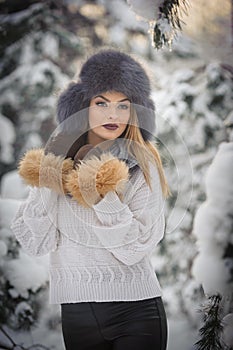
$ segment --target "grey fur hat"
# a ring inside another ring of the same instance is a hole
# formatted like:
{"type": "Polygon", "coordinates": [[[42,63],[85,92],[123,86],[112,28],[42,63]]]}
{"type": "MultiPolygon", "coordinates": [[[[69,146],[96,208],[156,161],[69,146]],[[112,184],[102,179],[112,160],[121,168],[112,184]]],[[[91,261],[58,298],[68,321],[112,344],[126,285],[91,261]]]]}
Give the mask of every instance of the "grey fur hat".
{"type": "Polygon", "coordinates": [[[151,89],[149,79],[145,71],[139,63],[130,56],[117,50],[110,49],[100,51],[89,58],[83,65],[80,72],[78,81],[70,83],[67,89],[60,94],[57,104],[57,119],[59,124],[63,122],[72,115],[89,107],[91,98],[99,94],[109,91],[116,91],[125,94],[129,99],[132,104],[134,104],[139,122],[139,126],[144,140],[150,139],[155,130],[155,107],[153,102],[150,97],[151,89]]]}

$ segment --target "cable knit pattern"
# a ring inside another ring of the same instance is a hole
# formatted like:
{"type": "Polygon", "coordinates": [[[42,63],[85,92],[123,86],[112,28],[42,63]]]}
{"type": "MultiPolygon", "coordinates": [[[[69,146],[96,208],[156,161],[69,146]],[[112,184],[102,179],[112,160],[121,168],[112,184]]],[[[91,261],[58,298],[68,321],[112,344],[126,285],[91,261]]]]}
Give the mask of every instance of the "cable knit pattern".
{"type": "Polygon", "coordinates": [[[164,204],[158,171],[155,166],[150,165],[152,192],[145,181],[142,171],[138,168],[133,172],[126,186],[123,203],[115,192],[110,192],[97,204],[90,208],[86,208],[80,205],[71,197],[58,194],[48,188],[31,188],[28,199],[22,203],[11,226],[23,248],[31,255],[41,255],[50,253],[50,303],[66,303],[88,301],[109,301],[140,300],[161,295],[161,289],[155,273],[150,262],[150,255],[163,236],[165,223],[163,210],[164,204]]]}

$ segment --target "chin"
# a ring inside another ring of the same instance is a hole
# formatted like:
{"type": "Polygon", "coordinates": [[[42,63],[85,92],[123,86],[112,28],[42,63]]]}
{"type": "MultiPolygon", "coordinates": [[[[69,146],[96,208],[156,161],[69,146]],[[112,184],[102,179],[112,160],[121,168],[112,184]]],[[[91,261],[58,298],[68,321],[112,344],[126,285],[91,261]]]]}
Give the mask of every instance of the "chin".
{"type": "Polygon", "coordinates": [[[123,133],[118,131],[116,132],[111,132],[101,133],[98,135],[104,139],[107,139],[112,140],[117,138],[123,133]]]}
{"type": "Polygon", "coordinates": [[[118,135],[112,135],[110,136],[101,137],[105,140],[113,140],[118,138],[120,136],[118,135]]]}

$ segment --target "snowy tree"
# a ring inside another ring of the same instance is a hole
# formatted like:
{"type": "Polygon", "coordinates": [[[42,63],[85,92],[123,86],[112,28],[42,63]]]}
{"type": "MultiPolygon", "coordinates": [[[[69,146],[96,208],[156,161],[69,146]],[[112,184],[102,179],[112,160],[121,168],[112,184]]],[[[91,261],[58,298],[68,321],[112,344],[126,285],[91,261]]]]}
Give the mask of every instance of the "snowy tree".
{"type": "Polygon", "coordinates": [[[233,171],[233,142],[225,143],[220,144],[218,151],[206,174],[205,183],[207,200],[197,209],[195,217],[193,230],[197,240],[198,250],[198,254],[194,261],[192,269],[195,279],[202,284],[205,293],[210,301],[217,298],[218,303],[205,311],[204,325],[201,331],[201,338],[198,344],[198,349],[222,349],[224,345],[221,341],[221,336],[228,347],[232,349],[233,343],[228,334],[232,332],[233,326],[232,320],[233,302],[233,252],[232,248],[233,220],[233,179],[232,175],[233,171]],[[223,327],[229,328],[222,337],[223,327]],[[207,321],[211,316],[212,322],[207,321]],[[216,316],[213,318],[213,309],[216,316]]]}
{"type": "Polygon", "coordinates": [[[59,8],[52,6],[52,2],[20,2],[4,1],[0,5],[3,14],[0,16],[1,26],[1,49],[2,59],[0,68],[1,90],[0,105],[0,163],[1,185],[0,210],[0,315],[0,346],[9,349],[18,344],[23,350],[42,341],[45,343],[37,346],[39,350],[44,347],[62,349],[62,345],[59,310],[48,305],[48,269],[47,258],[41,259],[30,257],[23,252],[10,229],[10,224],[22,199],[28,195],[28,189],[23,184],[14,170],[19,159],[26,150],[32,147],[42,146],[47,140],[54,128],[55,92],[64,86],[74,72],[71,64],[67,65],[66,61],[70,55],[77,56],[81,54],[81,46],[79,38],[62,26],[57,19],[59,8]]]}
{"type": "Polygon", "coordinates": [[[194,248],[195,244],[195,238],[191,231],[196,210],[203,202],[206,196],[203,178],[218,148],[219,143],[227,141],[228,137],[225,121],[231,111],[233,98],[232,93],[233,89],[231,73],[216,63],[212,63],[204,67],[196,67],[196,69],[181,69],[168,76],[163,75],[158,77],[159,84],[154,92],[154,99],[158,107],[157,112],[158,116],[157,123],[158,137],[165,155],[166,163],[166,170],[173,195],[168,203],[167,230],[164,246],[163,263],[159,262],[159,270],[161,274],[161,282],[165,276],[164,287],[166,299],[171,308],[177,311],[180,307],[189,314],[190,319],[197,325],[199,320],[195,305],[204,296],[199,283],[192,277],[191,268],[196,252],[194,248]]]}

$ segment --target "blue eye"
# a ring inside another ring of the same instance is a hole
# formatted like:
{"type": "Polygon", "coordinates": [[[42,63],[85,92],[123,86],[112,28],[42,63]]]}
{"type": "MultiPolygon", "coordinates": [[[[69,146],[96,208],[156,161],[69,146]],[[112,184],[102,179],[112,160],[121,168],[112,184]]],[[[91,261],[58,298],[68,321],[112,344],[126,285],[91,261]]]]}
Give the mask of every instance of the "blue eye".
{"type": "Polygon", "coordinates": [[[96,105],[102,107],[106,107],[107,106],[106,102],[102,101],[98,101],[97,100],[96,105]]]}
{"type": "Polygon", "coordinates": [[[119,106],[118,104],[118,109],[126,110],[129,109],[129,105],[125,104],[120,104],[119,106]]]}

